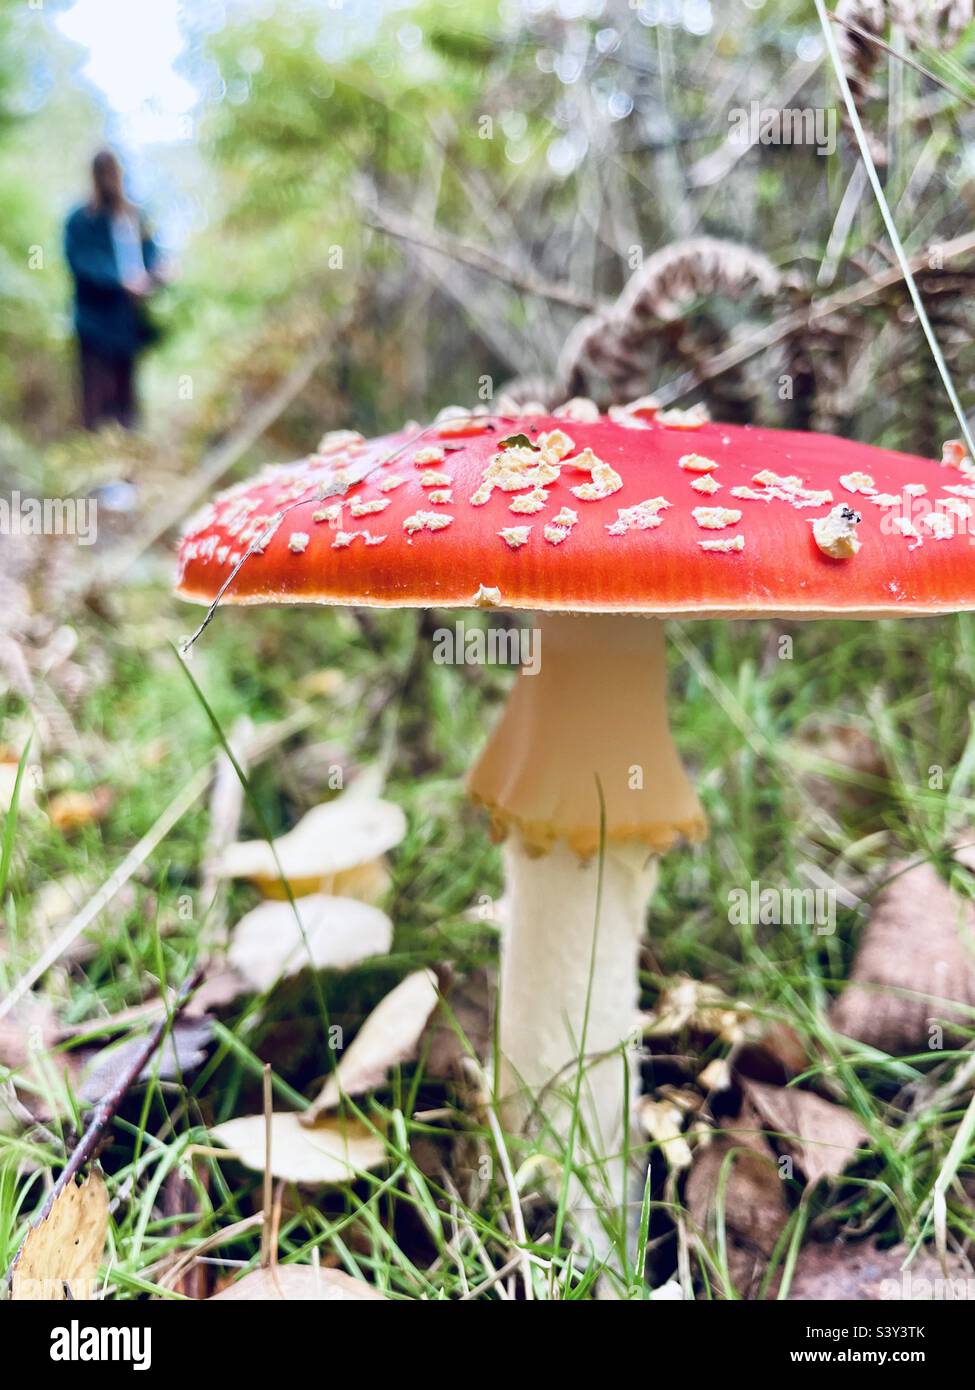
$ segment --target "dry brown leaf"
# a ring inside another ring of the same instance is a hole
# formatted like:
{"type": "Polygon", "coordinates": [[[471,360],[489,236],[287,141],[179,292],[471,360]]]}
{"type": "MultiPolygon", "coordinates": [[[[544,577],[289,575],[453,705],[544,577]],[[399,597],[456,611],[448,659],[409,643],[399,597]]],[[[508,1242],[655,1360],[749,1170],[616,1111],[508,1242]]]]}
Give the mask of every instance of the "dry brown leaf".
{"type": "Polygon", "coordinates": [[[94,1170],[83,1184],[69,1183],[56,1199],[48,1215],[29,1231],[14,1266],[10,1297],[15,1300],[36,1301],[92,1300],[96,1295],[98,1269],[107,1236],[109,1208],[107,1189],[100,1175],[94,1170]]]}
{"type": "Polygon", "coordinates": [[[100,787],[91,792],[77,791],[65,791],[51,797],[47,805],[47,813],[54,826],[63,834],[68,834],[103,820],[110,809],[115,795],[109,787],[100,787]]]}
{"type": "MultiPolygon", "coordinates": [[[[0,1021],[0,1067],[9,1068],[19,1102],[34,1117],[42,1120],[70,1109],[69,1085],[75,1087],[81,1070],[77,1054],[59,1046],[61,1039],[54,1011],[48,1001],[30,995],[12,1013],[0,1021]]],[[[0,1098],[0,1115],[3,1109],[3,1102],[0,1098]]]]}
{"type": "Polygon", "coordinates": [[[458,1035],[457,1028],[477,1058],[484,1063],[489,1057],[493,1035],[492,1022],[494,1016],[496,992],[496,971],[492,968],[479,967],[466,976],[456,980],[448,986],[445,998],[452,1017],[443,1009],[434,1018],[431,1026],[429,1046],[426,1055],[425,1074],[434,1077],[460,1079],[463,1075],[462,1060],[470,1056],[470,1051],[458,1035]]]}
{"type": "Polygon", "coordinates": [[[777,1019],[763,1025],[759,1035],[747,1041],[736,1051],[734,1065],[736,1073],[758,1081],[782,1085],[806,1070],[810,1060],[810,1054],[797,1032],[789,1025],[777,1019]]]}
{"type": "MultiPolygon", "coordinates": [[[[362,1172],[378,1167],[385,1161],[386,1153],[382,1139],[358,1120],[324,1119],[311,1128],[301,1125],[297,1113],[287,1112],[272,1115],[271,1171],[274,1176],[288,1181],[310,1185],[332,1184],[352,1181],[362,1172]]],[[[232,1151],[245,1167],[262,1172],[265,1167],[265,1120],[263,1115],[251,1115],[225,1122],[211,1130],[211,1136],[232,1151]]]]}
{"type": "Polygon", "coordinates": [[[735,1287],[743,1297],[753,1296],[763,1279],[773,1249],[788,1219],[789,1209],[774,1155],[759,1130],[758,1116],[746,1106],[736,1123],[729,1125],[708,1144],[697,1148],[685,1188],[685,1204],[696,1227],[711,1240],[719,1214],[719,1182],[726,1159],[730,1165],[725,1179],[723,1206],[729,1275],[735,1287]]]}
{"type": "Polygon", "coordinates": [[[384,1295],[363,1280],[357,1279],[337,1270],[304,1265],[288,1264],[252,1271],[211,1298],[207,1301],[389,1301],[384,1295]]]}
{"type": "Polygon", "coordinates": [[[402,840],[407,830],[402,809],[389,802],[371,796],[348,793],[338,799],[312,808],[290,832],[275,840],[273,849],[265,840],[241,842],[228,846],[221,859],[218,872],[224,877],[250,879],[266,897],[287,898],[281,878],[282,872],[295,896],[317,892],[370,899],[386,883],[380,857],[402,840]]]}
{"type": "Polygon", "coordinates": [[[933,1026],[972,1023],[972,1014],[951,1004],[975,1007],[975,908],[953,892],[929,863],[910,866],[894,865],[892,881],[878,894],[871,916],[860,941],[847,987],[831,1009],[830,1022],[838,1032],[896,1056],[930,1046],[933,1026]]]}
{"type": "MultiPolygon", "coordinates": [[[[180,1018],[175,1020],[162,1044],[141,1070],[138,1082],[156,1076],[164,1079],[179,1078],[203,1063],[212,1034],[212,1023],[208,1018],[180,1018]]],[[[78,1059],[85,1068],[77,1088],[77,1097],[87,1104],[97,1103],[116,1085],[145,1047],[145,1035],[136,1035],[106,1047],[81,1053],[78,1059]]]]}
{"type": "Polygon", "coordinates": [[[301,1116],[302,1125],[312,1125],[322,1113],[337,1106],[342,1094],[359,1095],[381,1084],[390,1068],[413,1057],[428,1020],[438,1001],[437,979],[432,970],[420,970],[408,976],[386,996],[367,1018],[312,1105],[301,1116]]]}
{"type": "Polygon", "coordinates": [[[211,1011],[218,1013],[233,1004],[249,987],[238,973],[228,968],[219,968],[207,976],[191,998],[183,1012],[183,1017],[198,1018],[211,1011]]]}
{"type": "Polygon", "coordinates": [[[50,1002],[35,995],[30,995],[21,1002],[15,1010],[0,1021],[0,1066],[16,1071],[28,1065],[39,1052],[46,1051],[55,1045],[58,1035],[57,1019],[50,1002]]]}
{"type": "Polygon", "coordinates": [[[965,1300],[975,1300],[975,1279],[970,1268],[960,1256],[952,1254],[948,1256],[948,1283],[936,1256],[922,1250],[905,1270],[900,1269],[910,1250],[904,1244],[881,1251],[868,1244],[851,1245],[835,1242],[827,1245],[809,1244],[800,1252],[787,1296],[789,1301],[927,1301],[933,1298],[965,1300]]]}
{"type": "Polygon", "coordinates": [[[248,914],[236,925],[228,955],[229,961],[251,987],[261,992],[270,989],[280,977],[293,975],[309,965],[316,969],[346,969],[369,957],[389,952],[394,928],[388,916],[375,907],[356,899],[309,893],[293,904],[269,898],[248,914]]]}
{"type": "Polygon", "coordinates": [[[745,1080],[744,1092],[779,1146],[792,1154],[812,1186],[822,1178],[837,1177],[853,1160],[857,1151],[869,1138],[860,1122],[849,1110],[809,1092],[793,1087],[778,1087],[745,1080]]]}

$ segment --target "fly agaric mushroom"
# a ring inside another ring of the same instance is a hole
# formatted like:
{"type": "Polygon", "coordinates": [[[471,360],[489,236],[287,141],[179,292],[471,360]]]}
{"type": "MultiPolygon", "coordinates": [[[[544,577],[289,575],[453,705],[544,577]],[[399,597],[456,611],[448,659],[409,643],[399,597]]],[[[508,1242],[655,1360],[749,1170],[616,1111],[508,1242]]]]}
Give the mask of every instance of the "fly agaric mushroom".
{"type": "Polygon", "coordinates": [[[350,434],[326,438],[319,453],[224,493],[191,524],[181,547],[179,593],[196,602],[303,603],[533,610],[542,636],[540,671],[521,675],[470,779],[470,794],[487,808],[504,848],[511,911],[502,949],[499,1042],[503,1071],[498,1084],[514,1121],[541,1115],[556,1133],[567,1133],[565,1086],[583,1052],[582,1124],[589,1150],[605,1159],[620,1152],[626,1103],[625,1060],[637,1006],[637,953],[658,856],[678,840],[704,837],[705,819],[673,745],[667,718],[662,617],[857,617],[939,613],[975,606],[975,551],[961,537],[975,502],[975,470],[962,450],[946,448],[943,465],[822,435],[710,424],[702,412],[662,412],[648,399],[602,417],[590,402],[571,402],[555,414],[451,419],[370,443],[350,434]]]}

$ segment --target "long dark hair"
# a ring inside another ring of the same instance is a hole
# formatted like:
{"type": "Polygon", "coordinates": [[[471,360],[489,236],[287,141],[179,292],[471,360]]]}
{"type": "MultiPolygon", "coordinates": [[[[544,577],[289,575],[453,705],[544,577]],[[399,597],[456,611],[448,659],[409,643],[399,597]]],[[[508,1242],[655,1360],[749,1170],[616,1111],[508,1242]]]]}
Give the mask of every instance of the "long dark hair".
{"type": "Polygon", "coordinates": [[[125,195],[122,166],[118,158],[112,150],[104,149],[95,154],[92,164],[93,194],[91,205],[95,212],[107,212],[111,217],[129,210],[131,206],[125,195]]]}

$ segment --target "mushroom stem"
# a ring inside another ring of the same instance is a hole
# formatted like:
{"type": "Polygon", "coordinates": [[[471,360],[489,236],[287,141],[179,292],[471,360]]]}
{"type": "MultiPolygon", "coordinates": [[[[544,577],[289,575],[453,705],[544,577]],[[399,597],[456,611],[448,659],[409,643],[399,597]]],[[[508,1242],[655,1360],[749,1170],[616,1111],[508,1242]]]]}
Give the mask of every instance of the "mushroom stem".
{"type": "Polygon", "coordinates": [[[582,858],[596,854],[600,844],[600,791],[605,805],[605,843],[633,841],[657,852],[670,848],[679,838],[703,839],[707,829],[696,795],[681,764],[670,733],[666,697],[666,658],[662,622],[640,616],[598,614],[579,616],[545,614],[537,624],[535,663],[519,676],[500,719],[469,779],[470,794],[488,808],[499,836],[517,828],[528,850],[547,851],[561,838],[582,858]]]}
{"type": "Polygon", "coordinates": [[[569,1134],[577,1087],[579,1098],[574,1160],[586,1168],[597,1199],[616,1207],[621,1201],[623,1122],[629,1103],[627,1075],[633,1083],[633,1059],[628,1054],[634,1038],[638,999],[637,957],[647,902],[656,880],[656,859],[634,844],[609,846],[603,859],[581,860],[563,841],[545,855],[529,852],[516,832],[506,844],[504,854],[510,915],[502,952],[499,1029],[501,1062],[499,1089],[508,1126],[517,1130],[549,1128],[557,1153],[569,1134]]]}
{"type": "MultiPolygon", "coordinates": [[[[533,676],[523,672],[469,782],[472,796],[489,808],[496,832],[510,836],[504,851],[511,907],[503,947],[499,1039],[502,1067],[499,1084],[510,1125],[545,1129],[564,1140],[569,1131],[574,1085],[580,1054],[585,1057],[578,1122],[584,1138],[575,1158],[612,1166],[623,1147],[626,1058],[634,1030],[637,1002],[637,953],[659,854],[680,837],[700,840],[707,831],[700,807],[673,745],[666,710],[666,665],[661,622],[623,615],[551,616],[542,618],[533,676]]],[[[609,1198],[616,1205],[623,1197],[618,1163],[609,1198]]]]}

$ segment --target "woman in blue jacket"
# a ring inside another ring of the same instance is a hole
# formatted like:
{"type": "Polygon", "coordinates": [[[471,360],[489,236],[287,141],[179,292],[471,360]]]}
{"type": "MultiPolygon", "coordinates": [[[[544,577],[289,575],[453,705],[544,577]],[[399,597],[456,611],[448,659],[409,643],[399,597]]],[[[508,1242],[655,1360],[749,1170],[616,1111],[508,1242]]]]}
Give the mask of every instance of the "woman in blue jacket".
{"type": "Polygon", "coordinates": [[[95,430],[104,423],[114,421],[129,429],[135,425],[137,412],[134,379],[135,357],[156,336],[146,313],[146,302],[161,281],[159,252],[136,207],[125,197],[121,165],[113,152],[105,150],[97,154],[92,163],[93,193],[90,201],[74,210],[65,225],[65,253],[75,285],[74,321],[79,342],[81,374],[83,423],[86,429],[95,430]]]}

